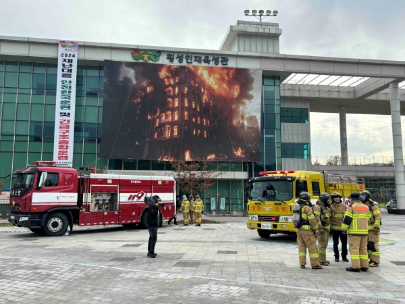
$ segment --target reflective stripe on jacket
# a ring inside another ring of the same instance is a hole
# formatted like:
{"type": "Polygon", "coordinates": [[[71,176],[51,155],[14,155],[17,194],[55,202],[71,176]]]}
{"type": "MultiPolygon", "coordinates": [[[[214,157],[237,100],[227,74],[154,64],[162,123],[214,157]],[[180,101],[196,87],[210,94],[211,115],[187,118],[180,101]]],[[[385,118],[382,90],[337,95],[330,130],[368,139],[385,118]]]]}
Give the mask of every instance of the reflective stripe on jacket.
{"type": "Polygon", "coordinates": [[[180,212],[189,213],[190,204],[188,200],[187,199],[183,199],[182,204],[181,202],[180,212]]]}
{"type": "Polygon", "coordinates": [[[352,200],[352,205],[348,207],[341,227],[341,231],[347,231],[348,234],[355,235],[368,235],[368,224],[371,214],[367,206],[361,202],[357,200],[352,200]]]}
{"type": "Polygon", "coordinates": [[[194,212],[199,213],[203,212],[204,210],[204,206],[202,201],[200,200],[202,199],[197,199],[195,203],[195,208],[194,212]]]}
{"type": "Polygon", "coordinates": [[[335,203],[333,202],[330,207],[331,216],[330,219],[331,229],[337,231],[339,231],[343,222],[344,217],[347,207],[343,204],[341,202],[339,203],[335,203]]]}
{"type": "Polygon", "coordinates": [[[368,228],[369,230],[373,230],[375,228],[381,229],[381,215],[380,210],[378,204],[374,202],[371,200],[370,200],[365,203],[369,208],[370,203],[372,206],[371,211],[372,209],[372,214],[369,222],[369,226],[368,228]]]}
{"type": "Polygon", "coordinates": [[[308,230],[311,229],[314,231],[318,230],[318,226],[314,215],[312,211],[312,208],[307,205],[304,205],[301,209],[301,216],[302,220],[308,222],[309,224],[310,225],[305,224],[303,225],[299,228],[298,229],[308,230]]]}

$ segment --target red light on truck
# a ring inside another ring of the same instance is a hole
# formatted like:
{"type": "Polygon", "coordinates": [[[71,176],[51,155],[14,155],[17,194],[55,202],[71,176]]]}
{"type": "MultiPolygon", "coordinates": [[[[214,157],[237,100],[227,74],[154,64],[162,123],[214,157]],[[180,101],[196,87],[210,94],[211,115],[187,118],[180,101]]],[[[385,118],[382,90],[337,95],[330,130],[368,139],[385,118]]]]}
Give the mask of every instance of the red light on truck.
{"type": "Polygon", "coordinates": [[[363,189],[363,185],[360,185],[360,189],[363,189]]]}
{"type": "Polygon", "coordinates": [[[279,171],[264,171],[257,173],[260,175],[275,174],[282,174],[295,173],[295,170],[283,170],[279,171]]]}
{"type": "Polygon", "coordinates": [[[274,221],[277,219],[274,217],[272,217],[271,220],[274,221]]]}
{"type": "Polygon", "coordinates": [[[336,188],[337,188],[336,184],[334,184],[333,187],[336,188]]]}

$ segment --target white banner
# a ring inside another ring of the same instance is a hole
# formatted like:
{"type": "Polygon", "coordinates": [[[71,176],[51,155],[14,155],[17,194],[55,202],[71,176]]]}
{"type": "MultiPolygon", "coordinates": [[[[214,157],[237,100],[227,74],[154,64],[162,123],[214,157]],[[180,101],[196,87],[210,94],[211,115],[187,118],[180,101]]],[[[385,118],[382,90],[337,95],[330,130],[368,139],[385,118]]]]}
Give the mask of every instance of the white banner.
{"type": "Polygon", "coordinates": [[[59,41],[58,54],[57,88],[56,96],[55,119],[54,148],[54,153],[53,158],[58,166],[72,167],[73,163],[74,126],[75,116],[76,81],[78,54],[78,43],[76,42],[59,41]]]}

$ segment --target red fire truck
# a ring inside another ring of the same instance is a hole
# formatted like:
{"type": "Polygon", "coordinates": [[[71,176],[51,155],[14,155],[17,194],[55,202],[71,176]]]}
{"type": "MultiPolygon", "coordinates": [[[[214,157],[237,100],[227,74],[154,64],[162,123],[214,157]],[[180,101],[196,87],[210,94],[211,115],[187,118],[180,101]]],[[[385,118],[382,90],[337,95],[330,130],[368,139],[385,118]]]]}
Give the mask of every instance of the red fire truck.
{"type": "Polygon", "coordinates": [[[175,186],[175,181],[173,177],[161,176],[146,176],[111,174],[102,174],[92,173],[85,175],[72,168],[58,167],[52,161],[39,161],[24,169],[16,170],[12,175],[12,187],[10,193],[10,203],[9,222],[16,226],[29,228],[32,232],[45,234],[51,236],[59,236],[65,234],[69,226],[72,232],[74,223],[80,226],[105,225],[129,225],[140,224],[146,228],[146,217],[143,212],[148,206],[144,203],[145,196],[159,195],[164,206],[160,207],[159,222],[161,226],[164,219],[169,219],[176,213],[175,186]]]}

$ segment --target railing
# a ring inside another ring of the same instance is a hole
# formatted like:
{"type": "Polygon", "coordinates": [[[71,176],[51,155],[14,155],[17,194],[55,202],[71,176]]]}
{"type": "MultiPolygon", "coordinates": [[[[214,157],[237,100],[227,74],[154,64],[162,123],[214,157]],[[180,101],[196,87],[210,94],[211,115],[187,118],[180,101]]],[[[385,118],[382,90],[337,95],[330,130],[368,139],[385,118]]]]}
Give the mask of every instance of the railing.
{"type": "MultiPolygon", "coordinates": [[[[348,165],[356,165],[377,166],[393,166],[394,159],[392,155],[350,155],[348,158],[348,165]]],[[[331,156],[329,155],[312,155],[311,159],[312,165],[341,165],[341,157],[338,155],[331,156]]]]}

